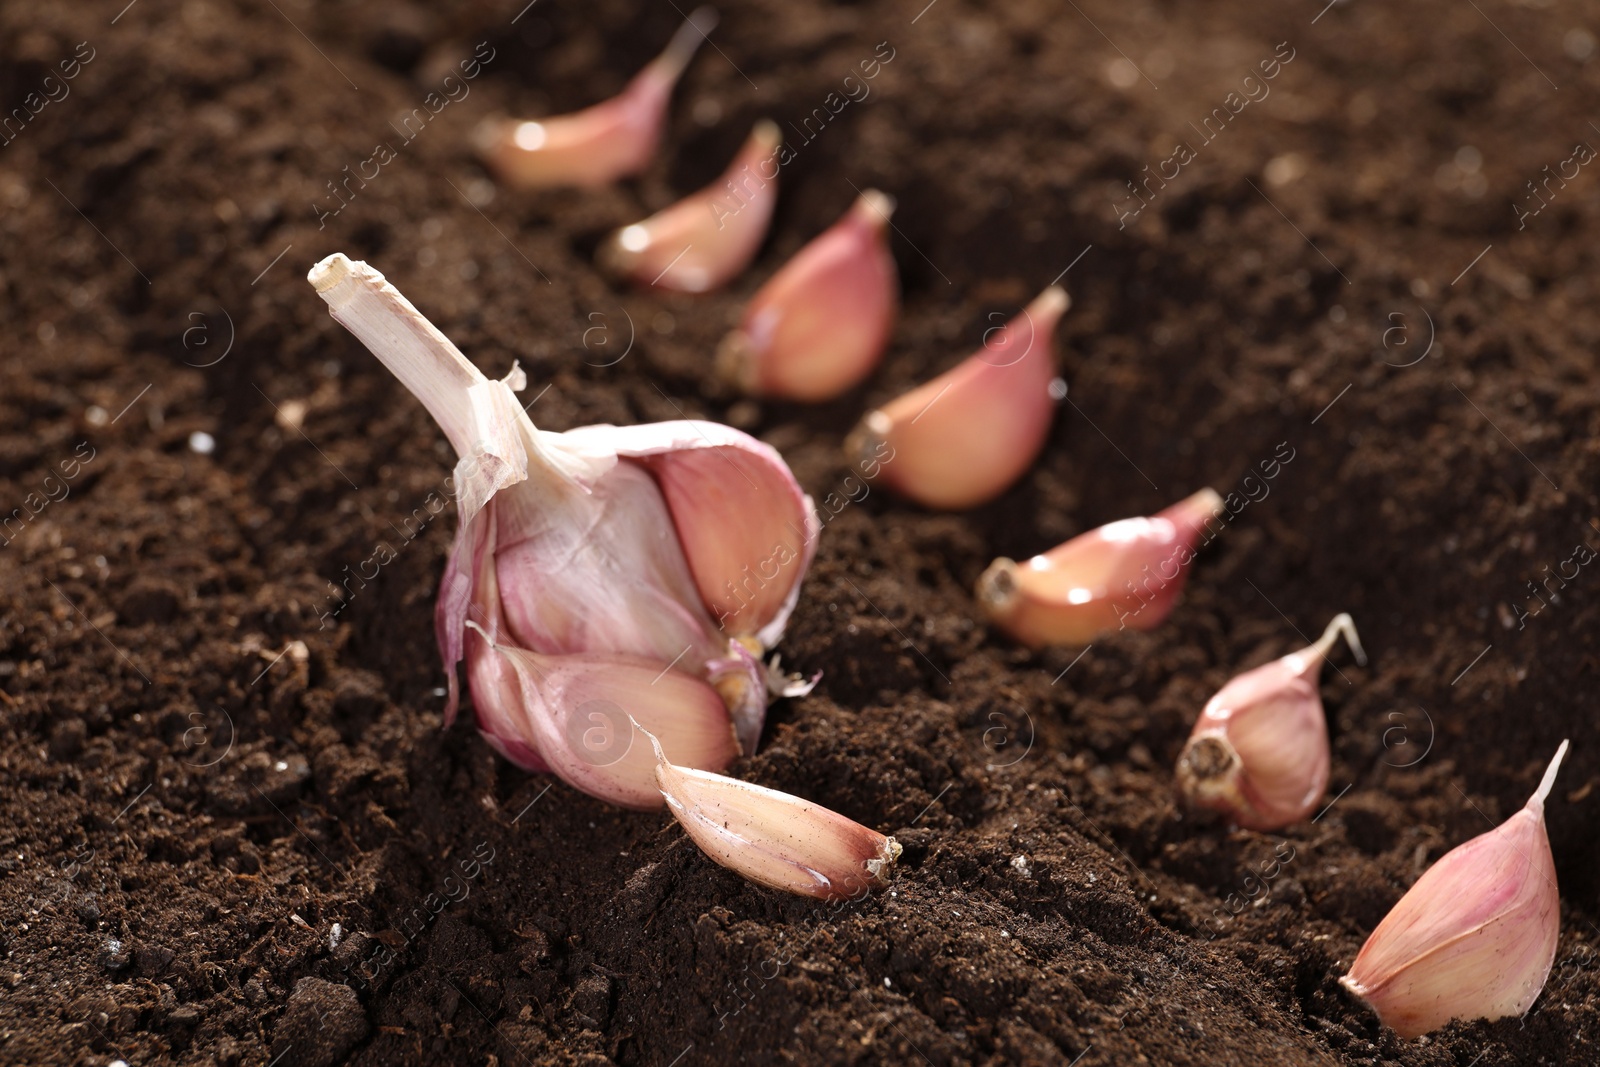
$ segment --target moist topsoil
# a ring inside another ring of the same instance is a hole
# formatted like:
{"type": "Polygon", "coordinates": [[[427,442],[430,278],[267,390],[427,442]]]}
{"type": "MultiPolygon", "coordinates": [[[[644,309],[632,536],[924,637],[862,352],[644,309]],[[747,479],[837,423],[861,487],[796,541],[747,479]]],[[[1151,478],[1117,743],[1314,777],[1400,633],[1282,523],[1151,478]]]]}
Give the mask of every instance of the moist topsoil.
{"type": "Polygon", "coordinates": [[[1593,707],[1600,523],[1594,255],[1600,179],[1583,165],[1600,77],[1590,9],[1576,3],[1248,4],[846,3],[734,0],[677,91],[661,155],[641,177],[604,190],[517,194],[489,183],[468,141],[482,117],[568,112],[611,95],[663,45],[684,14],[669,3],[239,3],[0,6],[0,103],[29,108],[0,149],[0,512],[13,516],[0,551],[0,1061],[10,1064],[878,1064],[1507,1064],[1591,1062],[1597,1024],[1600,733],[1593,707]],[[781,654],[821,684],[772,708],[759,753],[731,773],[811,798],[900,839],[906,854],[888,892],[835,907],[759,890],[713,864],[662,814],[626,813],[498,759],[465,719],[447,730],[430,609],[456,519],[433,505],[454,458],[422,408],[329,315],[303,276],[335,250],[376,265],[491,375],[520,360],[542,428],[702,417],[741,426],[781,450],[828,520],[781,654]],[[1574,745],[1548,808],[1563,927],[1553,976],[1526,1019],[1452,1024],[1423,1041],[1400,1041],[1337,984],[1369,932],[1432,861],[1520,808],[1563,737],[1574,745]],[[1075,301],[1059,334],[1066,394],[1042,457],[999,501],[964,514],[933,514],[853,481],[839,444],[860,413],[951,365],[1056,277],[1075,301]],[[715,345],[761,282],[869,186],[892,192],[904,307],[888,357],[864,387],[821,407],[741,400],[710,374],[715,345]],[[1337,652],[1321,680],[1334,756],[1325,812],[1270,835],[1192,817],[1175,802],[1171,769],[1199,707],[1232,674],[1299,648],[1341,610],[1357,620],[1371,663],[1337,652]],[[971,589],[992,557],[1024,558],[1105,522],[1158,510],[1205,485],[1236,497],[1231,521],[1201,554],[1167,623],[1032,654],[982,623],[971,589]],[[795,150],[759,261],[727,291],[697,299],[619,288],[592,268],[599,238],[713,179],[760,117],[777,118],[795,150]]]}

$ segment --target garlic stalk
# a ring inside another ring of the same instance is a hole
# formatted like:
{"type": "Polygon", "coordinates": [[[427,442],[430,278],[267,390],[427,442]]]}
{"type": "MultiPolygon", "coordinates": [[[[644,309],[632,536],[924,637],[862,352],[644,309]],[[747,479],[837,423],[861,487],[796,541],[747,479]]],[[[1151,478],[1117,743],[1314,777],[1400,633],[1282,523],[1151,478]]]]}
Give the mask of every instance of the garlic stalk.
{"type": "Polygon", "coordinates": [[[1421,876],[1371,934],[1341,984],[1372,1007],[1382,1022],[1407,1039],[1438,1029],[1452,1019],[1491,1020],[1524,1014],[1538,997],[1553,965],[1560,933],[1560,902],[1554,863],[1545,826],[1544,806],[1569,745],[1564,739],[1526,806],[1499,826],[1451,850],[1421,876]]]}
{"type": "Polygon", "coordinates": [[[1191,806],[1222,812],[1240,827],[1263,831],[1282,828],[1311,814],[1324,795],[1330,772],[1330,754],[1325,717],[1316,679],[1334,643],[1342,634],[1360,664],[1367,661],[1350,615],[1341,613],[1329,623],[1320,639],[1311,646],[1234,677],[1207,702],[1177,763],[1178,788],[1191,806]]]}
{"type": "Polygon", "coordinates": [[[750,394],[817,402],[833,398],[862,381],[878,363],[888,343],[898,305],[898,281],[894,260],[887,247],[886,233],[895,204],[890,196],[868,189],[839,221],[804,247],[757,292],[745,310],[741,325],[724,339],[717,354],[720,372],[750,394]]]}
{"type": "Polygon", "coordinates": [[[598,251],[598,264],[608,272],[643,286],[699,294],[724,286],[748,266],[763,243],[776,201],[781,132],[775,123],[765,120],[757,123],[736,157],[718,181],[641,221],[622,228],[607,238],[598,251]]]}
{"type": "Polygon", "coordinates": [[[990,332],[983,348],[952,369],[867,414],[845,444],[852,461],[863,468],[866,457],[881,456],[886,446],[893,451],[894,462],[882,466],[878,480],[895,492],[933,509],[956,510],[974,507],[1002,494],[1032,465],[1048,435],[1057,399],[1050,391],[1058,371],[1052,334],[1071,302],[1065,290],[1052,285],[1006,325],[990,332]]]}
{"type": "Polygon", "coordinates": [[[446,720],[453,720],[459,697],[455,665],[465,657],[480,730],[504,756],[531,770],[552,769],[578,787],[620,804],[648,803],[653,767],[635,757],[599,774],[576,732],[565,729],[587,702],[609,701],[612,733],[629,733],[627,713],[653,723],[696,765],[725,766],[738,749],[723,742],[731,730],[744,752],[754,752],[771,693],[804,689],[782,684],[760,658],[780,639],[813,553],[820,520],[779,455],[769,447],[725,425],[688,421],[622,427],[592,426],[557,434],[536,428],[513,393],[526,382],[516,367],[502,382],[486,378],[376,270],[336,253],[315,266],[309,276],[334,318],[356,335],[427,407],[460,456],[453,477],[461,518],[435,609],[435,633],[450,678],[446,720]]]}
{"type": "Polygon", "coordinates": [[[687,65],[719,20],[713,8],[697,8],[677,31],[665,51],[635,76],[618,96],[573,114],[530,121],[491,119],[480,126],[474,137],[484,163],[505,183],[524,188],[604,185],[642,171],[654,156],[660,142],[671,94],[687,65]]]}
{"type": "Polygon", "coordinates": [[[895,840],[804,798],[669,761],[661,744],[646,730],[655,752],[657,786],[673,815],[699,847],[715,862],[758,884],[791,893],[823,899],[844,899],[886,886],[902,848],[895,840]]]}
{"type": "Polygon", "coordinates": [[[1020,565],[1008,558],[997,558],[978,580],[977,596],[983,610],[999,628],[1029,647],[1088,644],[1102,633],[1126,628],[1150,630],[1166,619],[1185,583],[1206,524],[1223,511],[1221,497],[1206,488],[1153,516],[1125,519],[1096,528],[1020,565]]]}

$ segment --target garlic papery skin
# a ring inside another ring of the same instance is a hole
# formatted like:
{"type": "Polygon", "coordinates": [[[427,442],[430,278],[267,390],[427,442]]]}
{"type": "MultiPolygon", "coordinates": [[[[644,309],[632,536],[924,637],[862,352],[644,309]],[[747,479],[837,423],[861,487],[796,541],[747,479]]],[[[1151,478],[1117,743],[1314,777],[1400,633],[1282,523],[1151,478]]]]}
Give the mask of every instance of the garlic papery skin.
{"type": "Polygon", "coordinates": [[[890,339],[898,305],[898,275],[886,238],[895,203],[890,196],[868,189],[836,224],[805,246],[757,292],[745,310],[740,326],[725,338],[718,350],[718,370],[746,393],[811,402],[829,400],[861,382],[876,367],[890,339]]]}
{"type": "MultiPolygon", "coordinates": [[[[459,699],[456,664],[465,657],[480,730],[498,751],[529,770],[548,767],[581,787],[626,804],[641,803],[640,791],[618,793],[615,771],[599,777],[582,759],[550,750],[555,723],[571,721],[573,697],[598,683],[573,681],[579,666],[614,662],[648,672],[653,700],[667,692],[691,719],[715,701],[718,727],[694,726],[698,737],[727,735],[753,754],[770,698],[800,691],[775,679],[761,657],[780,640],[815,549],[821,521],[777,451],[728,426],[687,420],[627,427],[593,426],[557,434],[535,428],[514,391],[527,384],[520,369],[497,382],[486,378],[373,268],[335,254],[315,266],[309,276],[334,318],[356,335],[425,405],[459,452],[452,485],[462,517],[435,603],[435,631],[450,683],[445,721],[452,721],[459,699]],[[763,576],[730,614],[720,596],[731,578],[753,568],[763,576]],[[531,688],[531,662],[557,681],[531,688]],[[551,660],[524,660],[518,672],[515,651],[551,660]],[[780,565],[771,562],[775,545],[784,549],[780,565]]],[[[688,754],[697,766],[712,759],[704,746],[688,754]]],[[[642,720],[656,721],[648,703],[642,720]]]]}
{"type": "Polygon", "coordinates": [[[1498,827],[1451,850],[1423,874],[1370,935],[1341,984],[1372,1007],[1382,1022],[1406,1039],[1423,1035],[1454,1019],[1487,1021],[1525,1014],[1542,991],[1554,960],[1560,931],[1560,905],[1555,868],[1545,825],[1544,807],[1569,744],[1563,740],[1540,785],[1524,808],[1498,827]]]}
{"type": "Polygon", "coordinates": [[[718,21],[714,9],[703,7],[695,10],[678,30],[664,52],[637,74],[618,96],[575,113],[532,121],[497,119],[487,120],[475,134],[476,147],[488,168],[505,183],[522,188],[605,185],[641,172],[653,158],[659,145],[672,92],[687,65],[718,21]]]}
{"type": "Polygon", "coordinates": [[[1029,647],[1088,644],[1103,633],[1123,629],[1150,630],[1171,614],[1208,524],[1224,511],[1221,496],[1206,488],[1151,517],[1125,519],[1091,530],[1021,564],[1006,558],[996,559],[978,580],[976,594],[983,611],[1004,632],[1029,647]]]}
{"type": "Polygon", "coordinates": [[[727,170],[716,182],[645,219],[616,231],[600,245],[598,261],[606,271],[642,286],[699,294],[724,286],[750,264],[765,238],[776,199],[781,133],[775,122],[759,121],[727,170]]]}
{"type": "Polygon", "coordinates": [[[827,900],[852,898],[887,886],[902,847],[893,839],[811,801],[730,777],[677,765],[669,760],[661,745],[654,745],[657,785],[671,812],[695,843],[714,861],[753,882],[790,893],[827,900]]]}
{"type": "Polygon", "coordinates": [[[568,783],[591,795],[623,807],[647,811],[661,806],[662,798],[656,784],[656,760],[639,727],[649,731],[674,758],[694,768],[721,769],[740,753],[729,714],[719,694],[708,684],[683,672],[663,669],[653,662],[635,657],[585,654],[549,656],[505,645],[492,646],[512,667],[522,689],[529,729],[545,762],[568,783]]]}
{"type": "Polygon", "coordinates": [[[970,508],[999,496],[1032,465],[1048,434],[1057,400],[1050,392],[1058,371],[1052,333],[1071,301],[1063,289],[1052,285],[1005,325],[990,331],[983,348],[952,369],[867,414],[845,443],[852,462],[864,469],[868,458],[891,452],[894,460],[882,464],[877,481],[897,493],[930,508],[953,510],[970,508]]]}
{"type": "Polygon", "coordinates": [[[563,435],[574,444],[609,447],[648,470],[661,489],[695,583],[721,634],[738,639],[754,639],[763,649],[775,646],[799,596],[800,580],[813,560],[822,522],[779,454],[772,448],[722,424],[678,421],[630,427],[583,427],[563,435]]]}
{"type": "Polygon", "coordinates": [[[1321,638],[1311,646],[1234,677],[1207,702],[1177,763],[1179,790],[1191,807],[1218,811],[1243,828],[1268,832],[1297,822],[1315,810],[1326,790],[1330,772],[1330,752],[1324,711],[1316,680],[1334,641],[1343,634],[1360,664],[1367,660],[1349,614],[1341,614],[1331,621],[1321,638]]]}

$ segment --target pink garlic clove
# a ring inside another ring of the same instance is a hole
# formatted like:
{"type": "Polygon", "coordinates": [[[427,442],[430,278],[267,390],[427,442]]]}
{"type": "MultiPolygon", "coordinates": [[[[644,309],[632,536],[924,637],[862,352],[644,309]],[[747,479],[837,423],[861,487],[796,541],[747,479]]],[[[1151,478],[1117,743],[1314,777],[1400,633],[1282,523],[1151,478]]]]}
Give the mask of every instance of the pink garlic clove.
{"type": "Polygon", "coordinates": [[[702,602],[665,496],[650,472],[636,462],[622,461],[595,482],[584,503],[603,519],[594,523],[551,522],[550,497],[529,480],[509,487],[496,496],[492,512],[496,528],[495,565],[507,629],[515,645],[550,654],[583,652],[632,654],[668,662],[680,656],[698,663],[720,654],[725,643],[702,602]],[[596,580],[606,574],[620,580],[596,580]]]}
{"type": "MultiPolygon", "coordinates": [[[[540,754],[525,712],[524,696],[513,666],[493,650],[493,643],[505,639],[494,561],[493,531],[490,523],[477,523],[472,529],[484,536],[469,537],[466,530],[459,531],[447,568],[445,586],[456,584],[452,568],[467,567],[476,569],[477,581],[472,586],[470,613],[475,617],[473,630],[465,634],[462,650],[480,734],[500,754],[523,769],[542,774],[551,770],[540,754]]],[[[459,696],[456,671],[449,671],[450,691],[445,713],[445,726],[454,722],[459,696]]],[[[442,595],[436,610],[436,628],[447,620],[442,595]]]]}
{"type": "Polygon", "coordinates": [[[733,778],[684,766],[671,759],[660,743],[655,745],[657,784],[671,812],[696,844],[715,862],[758,884],[798,895],[831,900],[848,898],[886,887],[902,849],[895,840],[811,801],[733,778]]]}
{"type": "Polygon", "coordinates": [[[1191,806],[1221,812],[1240,827],[1261,831],[1278,829],[1298,821],[1316,809],[1326,791],[1330,770],[1330,753],[1324,712],[1316,679],[1334,641],[1343,634],[1360,664],[1367,660],[1349,614],[1339,614],[1314,645],[1234,677],[1206,703],[1176,767],[1180,791],[1191,806]]]}
{"type": "Polygon", "coordinates": [[[861,382],[878,363],[890,338],[898,303],[898,276],[885,239],[895,200],[875,190],[866,191],[839,222],[804,247],[757,292],[745,310],[741,325],[724,339],[718,351],[719,370],[747,393],[806,401],[831,399],[861,382]]]}
{"type": "Polygon", "coordinates": [[[727,708],[712,686],[680,670],[637,657],[587,654],[549,656],[506,645],[491,647],[513,667],[524,697],[526,722],[543,758],[558,775],[578,789],[619,806],[643,810],[659,807],[662,799],[656,785],[654,756],[636,724],[652,732],[686,767],[721,770],[740,754],[727,708]]]}
{"type": "Polygon", "coordinates": [[[895,492],[933,509],[957,510],[973,507],[1002,494],[1033,464],[1048,434],[1056,402],[1050,390],[1058,369],[1052,337],[1057,323],[1071,303],[1065,291],[1052,285],[1006,325],[991,332],[983,348],[956,367],[866,415],[845,444],[853,461],[864,469],[868,458],[891,454],[893,458],[882,463],[877,480],[895,492]]]}
{"type": "Polygon", "coordinates": [[[1557,877],[1544,819],[1544,807],[1569,744],[1564,740],[1527,806],[1499,826],[1451,850],[1420,877],[1370,935],[1341,984],[1372,1007],[1382,1022],[1404,1038],[1421,1036],[1454,1020],[1492,1020],[1526,1013],[1544,987],[1556,954],[1560,931],[1560,904],[1557,877]]]}
{"type": "Polygon", "coordinates": [[[716,424],[675,421],[628,427],[586,427],[566,432],[564,438],[578,445],[603,438],[609,448],[648,469],[661,488],[700,596],[726,636],[756,639],[763,650],[776,644],[798,598],[801,581],[815,553],[821,523],[811,502],[776,451],[736,430],[716,424]]]}
{"type": "Polygon", "coordinates": [[[1000,629],[1029,647],[1088,644],[1103,633],[1124,628],[1151,630],[1168,616],[1183,588],[1206,522],[1222,512],[1222,498],[1206,488],[1152,517],[1124,519],[1089,531],[1019,565],[1006,557],[995,560],[979,579],[976,595],[983,610],[1000,629]]]}
{"type": "Polygon", "coordinates": [[[686,66],[718,21],[713,8],[697,8],[677,31],[665,51],[635,76],[618,96],[576,113],[533,121],[487,120],[474,135],[478,151],[495,175],[508,184],[523,188],[605,185],[642,171],[654,156],[659,145],[671,95],[686,66]]]}
{"type": "Polygon", "coordinates": [[[640,285],[690,293],[703,293],[725,285],[748,266],[764,241],[776,199],[781,134],[776,124],[765,119],[757,124],[734,160],[719,180],[648,218],[619,230],[604,241],[597,256],[603,269],[640,285]]]}

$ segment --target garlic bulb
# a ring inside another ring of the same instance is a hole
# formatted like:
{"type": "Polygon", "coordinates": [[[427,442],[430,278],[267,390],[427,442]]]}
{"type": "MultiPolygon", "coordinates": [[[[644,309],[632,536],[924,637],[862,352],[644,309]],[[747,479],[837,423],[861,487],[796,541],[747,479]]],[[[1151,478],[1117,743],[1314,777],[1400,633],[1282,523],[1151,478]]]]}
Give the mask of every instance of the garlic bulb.
{"type": "Polygon", "coordinates": [[[862,194],[842,219],[803,248],[758,291],[745,310],[740,327],[726,337],[718,351],[719,370],[747,393],[806,401],[831,399],[862,381],[878,363],[889,340],[898,305],[898,278],[885,238],[895,201],[874,189],[862,194]]]}
{"type": "Polygon", "coordinates": [[[652,735],[658,787],[670,810],[692,839],[714,861],[756,883],[795,894],[823,899],[844,899],[886,886],[902,848],[896,841],[817,804],[795,796],[721,775],[673,764],[652,735]]]}
{"type": "Polygon", "coordinates": [[[882,466],[878,481],[895,492],[933,509],[957,510],[973,507],[999,496],[1030,468],[1046,440],[1057,400],[1050,391],[1057,374],[1053,332],[1071,302],[1065,291],[1052,285],[1006,325],[991,332],[983,348],[947,372],[867,414],[846,442],[846,450],[857,465],[889,448],[895,460],[882,466]]]}
{"type": "Polygon", "coordinates": [[[1569,744],[1563,740],[1538,787],[1523,809],[1499,826],[1451,850],[1423,874],[1370,935],[1341,984],[1372,1007],[1382,1022],[1407,1039],[1433,1031],[1452,1019],[1491,1020],[1524,1014],[1538,997],[1553,965],[1560,933],[1560,904],[1554,863],[1545,826],[1544,807],[1569,744]]]}
{"type": "Polygon", "coordinates": [[[1177,774],[1180,791],[1191,806],[1222,812],[1241,827],[1263,831],[1281,828],[1310,815],[1325,793],[1330,771],[1329,741],[1317,677],[1335,640],[1343,634],[1360,664],[1366,660],[1350,615],[1341,613],[1330,622],[1320,640],[1306,648],[1234,677],[1207,702],[1178,761],[1177,774]]]}
{"type": "Polygon", "coordinates": [[[1091,530],[1019,565],[1006,557],[995,560],[979,579],[976,595],[983,610],[999,628],[1029,647],[1088,644],[1102,633],[1126,628],[1150,630],[1164,620],[1176,604],[1206,525],[1223,511],[1222,500],[1213,490],[1204,489],[1152,517],[1125,519],[1091,530]]]}
{"type": "Polygon", "coordinates": [[[655,804],[653,763],[639,752],[620,755],[601,735],[632,737],[631,714],[660,731],[673,754],[694,765],[723,766],[740,750],[754,752],[771,695],[807,688],[781,679],[759,659],[781,636],[815,547],[820,521],[780,456],[771,448],[723,425],[685,421],[626,427],[594,426],[559,434],[536,429],[514,394],[526,381],[517,368],[503,381],[489,381],[374,269],[336,254],[313,267],[310,277],[334,318],[356,335],[428,409],[460,455],[452,478],[462,517],[434,611],[436,634],[450,679],[447,723],[459,702],[455,664],[465,657],[480,729],[502,755],[531,770],[551,769],[578,787],[622,805],[655,804]]]}
{"type": "Polygon", "coordinates": [[[718,21],[714,9],[703,7],[695,10],[677,31],[665,51],[635,76],[618,96],[576,113],[531,121],[492,119],[481,125],[475,135],[476,146],[485,163],[503,182],[525,188],[604,185],[642,171],[654,156],[659,145],[671,94],[687,65],[718,21]]]}
{"type": "Polygon", "coordinates": [[[605,240],[598,253],[599,264],[609,272],[643,286],[700,294],[724,286],[751,263],[764,240],[776,201],[782,134],[774,122],[758,122],[735,159],[718,181],[641,221],[622,228],[605,240]]]}

